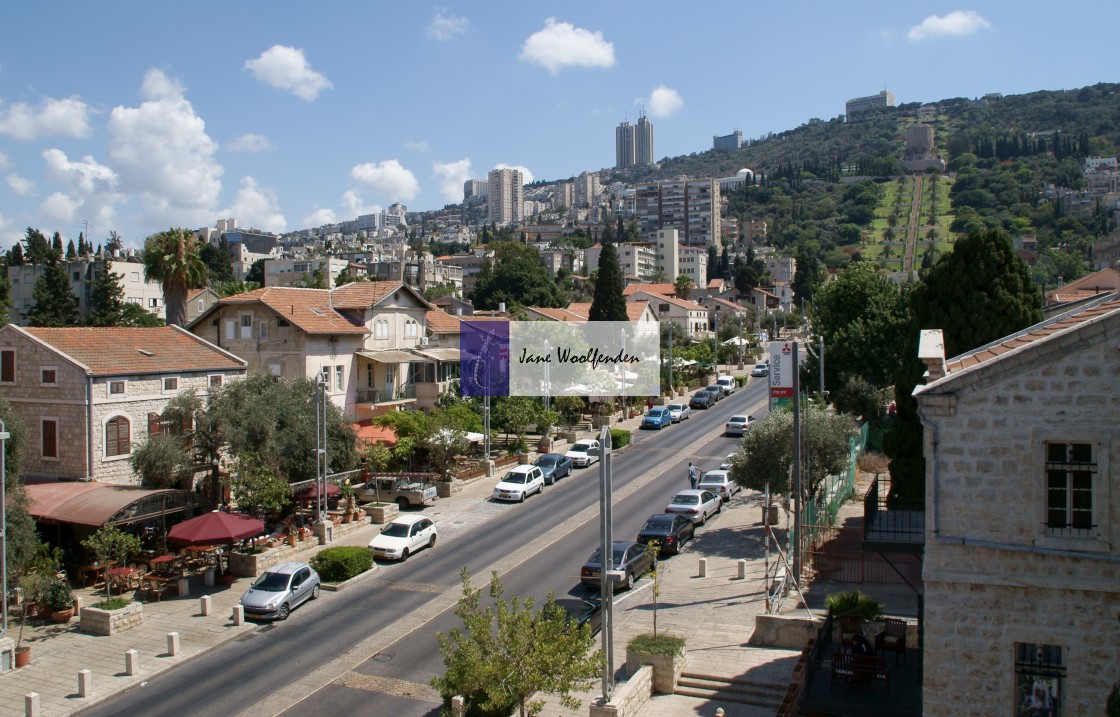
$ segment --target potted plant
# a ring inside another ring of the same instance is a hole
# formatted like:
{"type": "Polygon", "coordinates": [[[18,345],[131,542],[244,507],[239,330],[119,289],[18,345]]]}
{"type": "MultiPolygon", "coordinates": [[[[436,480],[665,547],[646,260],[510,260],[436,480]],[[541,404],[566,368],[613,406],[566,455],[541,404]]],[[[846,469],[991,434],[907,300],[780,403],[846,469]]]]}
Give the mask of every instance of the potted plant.
{"type": "Polygon", "coordinates": [[[836,620],[838,624],[840,644],[844,644],[854,635],[863,635],[863,624],[878,620],[882,615],[883,606],[881,602],[857,590],[832,593],[826,596],[825,605],[836,620]]]}
{"type": "Polygon", "coordinates": [[[47,584],[42,597],[45,604],[50,610],[50,620],[57,623],[67,623],[74,615],[74,594],[68,581],[64,578],[55,578],[47,584]]]}
{"type": "Polygon", "coordinates": [[[686,643],[685,638],[667,633],[644,633],[635,636],[627,645],[627,657],[626,666],[628,674],[633,676],[642,665],[649,664],[653,669],[653,692],[659,694],[672,694],[684,668],[684,650],[686,643]]]}

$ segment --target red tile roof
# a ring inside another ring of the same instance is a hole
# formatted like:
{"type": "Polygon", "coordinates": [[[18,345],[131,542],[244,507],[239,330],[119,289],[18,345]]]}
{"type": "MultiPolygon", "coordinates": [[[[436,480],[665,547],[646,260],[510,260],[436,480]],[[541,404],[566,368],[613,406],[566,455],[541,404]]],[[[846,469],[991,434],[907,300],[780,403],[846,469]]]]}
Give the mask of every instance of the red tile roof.
{"type": "MultiPolygon", "coordinates": [[[[626,303],[628,320],[631,321],[636,321],[640,319],[649,303],[648,301],[633,301],[626,303]]],[[[570,303],[566,311],[577,316],[583,320],[589,320],[591,303],[583,302],[570,303]]],[[[536,311],[544,311],[541,308],[536,311]]],[[[563,310],[552,310],[555,311],[565,311],[563,310]]]]}
{"type": "Polygon", "coordinates": [[[428,330],[434,333],[460,333],[460,319],[441,310],[435,309],[426,312],[426,317],[425,319],[428,330]]]}
{"type": "Polygon", "coordinates": [[[569,309],[545,307],[529,307],[528,310],[552,320],[563,322],[573,322],[586,321],[587,317],[574,312],[569,309]]]}
{"type": "Polygon", "coordinates": [[[398,438],[394,430],[390,427],[384,427],[373,424],[372,420],[364,420],[355,424],[355,428],[358,441],[370,444],[382,444],[388,447],[394,447],[398,442],[398,438]]]}
{"type": "Polygon", "coordinates": [[[27,327],[22,330],[86,367],[95,375],[170,373],[194,371],[221,371],[245,369],[246,362],[192,334],[175,326],[145,328],[85,327],[63,327],[59,328],[27,327]]]}
{"type": "MultiPolygon", "coordinates": [[[[660,301],[665,301],[678,307],[691,311],[700,311],[707,312],[707,309],[697,303],[680,299],[674,296],[652,294],[660,301]]],[[[644,292],[649,294],[650,292],[644,292]]]]}
{"type": "MultiPolygon", "coordinates": [[[[356,325],[332,308],[328,290],[290,287],[266,287],[252,291],[223,298],[216,306],[236,305],[252,303],[259,303],[267,307],[303,331],[310,334],[365,334],[369,332],[364,326],[356,325]]],[[[366,282],[370,283],[392,283],[390,282],[366,282]]]]}
{"type": "Polygon", "coordinates": [[[623,291],[623,296],[630,296],[639,291],[644,291],[648,293],[659,294],[669,296],[676,296],[676,288],[675,284],[669,283],[659,283],[657,284],[632,284],[625,287],[623,291]]]}
{"type": "Polygon", "coordinates": [[[330,292],[334,307],[341,310],[350,309],[365,309],[378,303],[391,293],[404,285],[398,281],[361,281],[348,283],[330,292]]]}

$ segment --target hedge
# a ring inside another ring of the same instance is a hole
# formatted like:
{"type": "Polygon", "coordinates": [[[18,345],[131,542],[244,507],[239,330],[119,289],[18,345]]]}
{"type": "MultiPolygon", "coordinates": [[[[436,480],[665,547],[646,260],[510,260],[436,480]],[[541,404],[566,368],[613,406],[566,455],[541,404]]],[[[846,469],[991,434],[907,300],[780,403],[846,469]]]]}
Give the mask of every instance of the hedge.
{"type": "Polygon", "coordinates": [[[631,432],[627,430],[611,428],[610,430],[611,442],[612,448],[620,448],[630,443],[631,439],[631,432]]]}
{"type": "Polygon", "coordinates": [[[330,583],[342,582],[370,569],[372,565],[373,557],[371,552],[368,548],[359,546],[338,546],[324,549],[310,559],[310,564],[320,575],[323,581],[330,583]]]}

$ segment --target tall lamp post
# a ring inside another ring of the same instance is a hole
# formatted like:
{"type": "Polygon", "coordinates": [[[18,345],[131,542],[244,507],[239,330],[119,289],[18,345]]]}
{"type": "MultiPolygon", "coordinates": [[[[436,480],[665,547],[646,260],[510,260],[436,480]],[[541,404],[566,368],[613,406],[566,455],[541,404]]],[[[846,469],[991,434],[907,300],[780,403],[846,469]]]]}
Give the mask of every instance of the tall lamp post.
{"type": "Polygon", "coordinates": [[[5,637],[8,629],[7,594],[7,551],[6,514],[6,444],[11,436],[7,431],[4,422],[0,419],[0,597],[2,617],[0,621],[0,638],[5,637]]]}

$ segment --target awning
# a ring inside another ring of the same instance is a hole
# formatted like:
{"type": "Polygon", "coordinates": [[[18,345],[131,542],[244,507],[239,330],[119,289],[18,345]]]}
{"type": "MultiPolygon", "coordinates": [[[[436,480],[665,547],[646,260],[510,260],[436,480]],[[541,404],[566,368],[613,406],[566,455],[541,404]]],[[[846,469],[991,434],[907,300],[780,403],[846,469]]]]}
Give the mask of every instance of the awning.
{"type": "Polygon", "coordinates": [[[31,503],[29,513],[41,522],[78,524],[95,527],[106,525],[128,523],[177,512],[191,510],[202,503],[201,496],[189,491],[168,489],[154,490],[133,486],[88,482],[46,482],[26,484],[25,488],[31,503]]]}
{"type": "Polygon", "coordinates": [[[405,351],[389,350],[381,350],[379,351],[357,351],[356,353],[361,356],[371,360],[383,363],[407,363],[417,361],[417,357],[405,351]]]}
{"type": "Polygon", "coordinates": [[[458,362],[460,359],[460,349],[454,348],[430,348],[421,350],[416,350],[413,352],[427,359],[442,362],[458,362]]]}

